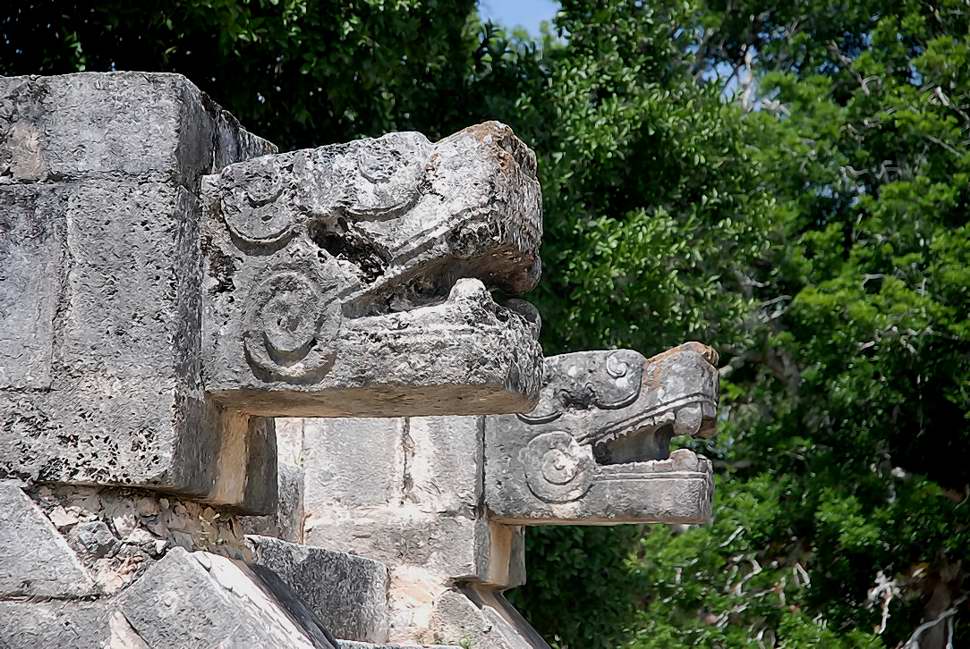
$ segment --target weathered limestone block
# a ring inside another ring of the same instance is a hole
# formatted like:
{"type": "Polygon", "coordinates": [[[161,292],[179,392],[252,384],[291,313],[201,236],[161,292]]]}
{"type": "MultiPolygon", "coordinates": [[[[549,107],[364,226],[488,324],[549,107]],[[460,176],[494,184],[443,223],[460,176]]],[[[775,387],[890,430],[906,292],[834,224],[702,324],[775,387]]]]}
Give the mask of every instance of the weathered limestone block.
{"type": "Polygon", "coordinates": [[[718,392],[717,357],[715,351],[698,343],[687,343],[647,360],[631,350],[581,352],[546,359],[545,383],[538,406],[528,414],[487,417],[485,425],[486,471],[485,482],[486,502],[495,521],[523,525],[550,524],[611,524],[629,522],[701,523],[709,520],[714,478],[709,460],[686,449],[668,451],[673,435],[706,436],[713,433],[718,392]]]}
{"type": "Polygon", "coordinates": [[[488,581],[508,571],[509,553],[523,550],[513,542],[513,534],[491,526],[481,511],[484,458],[481,418],[470,417],[429,417],[398,419],[304,419],[305,523],[304,539],[307,544],[339,551],[356,553],[396,566],[417,566],[450,579],[488,581]]]}
{"type": "Polygon", "coordinates": [[[442,575],[451,575],[456,579],[483,579],[490,573],[491,537],[488,522],[483,519],[458,516],[439,517],[402,510],[397,517],[388,512],[360,512],[358,520],[349,517],[322,522],[317,520],[315,526],[306,530],[305,539],[307,544],[345,552],[354,552],[379,561],[421,566],[442,575]]]}
{"type": "Polygon", "coordinates": [[[473,587],[468,586],[447,591],[438,599],[431,624],[437,637],[447,638],[477,649],[549,649],[549,646],[500,593],[489,590],[478,590],[473,587]]]}
{"type": "Polygon", "coordinates": [[[473,515],[480,509],[483,495],[484,443],[483,419],[479,417],[412,417],[404,420],[405,433],[403,449],[407,463],[403,498],[425,513],[473,515]]]}
{"type": "Polygon", "coordinates": [[[243,130],[235,119],[179,74],[120,72],[104,74],[73,74],[46,77],[30,76],[0,78],[0,182],[24,182],[65,181],[115,175],[168,177],[191,189],[196,186],[200,175],[219,169],[227,164],[276,151],[272,144],[243,130]]]}
{"type": "Polygon", "coordinates": [[[404,504],[417,512],[429,514],[446,513],[471,517],[482,501],[483,441],[482,419],[478,417],[423,417],[391,419],[304,419],[304,457],[306,511],[310,512],[309,528],[316,528],[316,519],[332,511],[339,519],[339,511],[388,506],[396,514],[404,504]]]}
{"type": "Polygon", "coordinates": [[[0,646],[4,649],[147,649],[144,644],[139,644],[139,639],[126,632],[124,619],[109,619],[104,602],[55,601],[0,601],[0,646]]]}
{"type": "Polygon", "coordinates": [[[430,641],[430,625],[437,599],[458,583],[471,582],[501,589],[518,585],[524,581],[524,547],[521,527],[492,524],[485,515],[482,490],[484,465],[483,420],[476,417],[426,417],[397,419],[304,419],[304,453],[306,524],[303,538],[307,544],[344,552],[351,552],[384,562],[390,569],[389,600],[389,637],[395,641],[430,641]]]}
{"type": "Polygon", "coordinates": [[[16,484],[0,482],[0,597],[53,598],[76,598],[96,593],[95,584],[74,553],[52,523],[16,484]]]}
{"type": "Polygon", "coordinates": [[[494,303],[484,283],[517,293],[532,289],[538,278],[541,207],[534,155],[502,124],[488,123],[463,130],[434,144],[418,133],[394,133],[378,138],[264,157],[230,166],[204,182],[206,278],[204,368],[206,388],[219,400],[261,415],[369,416],[506,412],[529,407],[537,389],[541,370],[537,317],[533,308],[518,302],[509,307],[494,303]]]}
{"type": "MultiPolygon", "coordinates": [[[[48,481],[171,486],[190,494],[207,494],[218,480],[217,458],[232,432],[220,430],[228,425],[220,408],[205,406],[197,375],[188,369],[192,362],[192,325],[183,316],[185,303],[183,270],[193,265],[193,254],[178,234],[192,219],[196,201],[187,189],[169,184],[98,180],[84,183],[0,186],[0,203],[10,208],[4,217],[18,236],[0,241],[0,264],[14,271],[0,280],[0,325],[9,325],[8,335],[0,335],[0,413],[0,473],[48,481]],[[27,339],[26,354],[18,351],[18,340],[27,339]],[[214,431],[210,435],[194,434],[202,426],[214,431]],[[21,242],[33,242],[26,251],[18,247],[21,242]],[[34,278],[19,283],[17,276],[34,278]]],[[[272,436],[268,432],[237,441],[272,457],[272,436]]],[[[271,430],[272,422],[254,419],[251,425],[271,430]]],[[[248,488],[262,487],[257,479],[248,488]]]]}
{"type": "Polygon", "coordinates": [[[119,596],[116,604],[139,637],[152,649],[165,649],[173,647],[215,647],[255,649],[301,648],[335,649],[335,644],[319,623],[286,586],[268,571],[256,573],[242,564],[220,556],[202,552],[190,553],[176,547],[119,596]]]}
{"type": "Polygon", "coordinates": [[[253,563],[271,570],[299,596],[308,609],[319,619],[332,635],[338,638],[368,642],[381,642],[387,639],[388,625],[388,572],[386,566],[376,561],[354,555],[296,544],[269,537],[249,536],[248,540],[253,550],[253,563]]]}
{"type": "Polygon", "coordinates": [[[401,504],[404,482],[403,419],[353,419],[303,419],[303,466],[305,474],[304,501],[307,514],[306,532],[329,524],[344,511],[351,509],[355,510],[401,504]]]}
{"type": "Polygon", "coordinates": [[[264,474],[273,470],[271,422],[255,420],[241,424],[220,406],[206,401],[200,378],[201,279],[199,178],[227,164],[275,150],[270,144],[249,134],[183,77],[167,74],[122,73],[0,78],[0,230],[8,233],[0,242],[0,380],[0,475],[43,481],[147,486],[230,502],[248,499],[255,510],[275,499],[275,488],[261,494],[264,474]],[[248,485],[245,466],[222,453],[241,450],[251,455],[250,463],[265,462],[248,485]]]}

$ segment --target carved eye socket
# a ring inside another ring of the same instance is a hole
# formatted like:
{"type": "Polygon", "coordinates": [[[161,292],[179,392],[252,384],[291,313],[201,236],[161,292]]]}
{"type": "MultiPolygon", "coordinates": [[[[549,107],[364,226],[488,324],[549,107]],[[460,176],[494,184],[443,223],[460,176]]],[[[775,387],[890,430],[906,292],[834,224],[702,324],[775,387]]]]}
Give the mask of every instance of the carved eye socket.
{"type": "Polygon", "coordinates": [[[269,381],[303,382],[320,380],[329,370],[334,358],[334,341],[340,328],[340,313],[334,287],[325,287],[306,274],[296,269],[276,271],[259,283],[248,299],[244,320],[245,328],[243,336],[247,357],[257,376],[269,381]]]}
{"type": "Polygon", "coordinates": [[[537,497],[547,502],[560,503],[572,501],[582,497],[591,486],[595,469],[595,463],[589,447],[582,446],[568,433],[561,431],[555,431],[541,434],[532,439],[523,452],[522,458],[528,486],[537,497]]]}
{"type": "Polygon", "coordinates": [[[283,192],[284,183],[277,168],[269,166],[245,169],[246,170],[227,177],[228,185],[221,198],[221,211],[228,228],[238,238],[249,243],[260,244],[274,243],[284,238],[289,232],[293,223],[292,213],[278,200],[283,192]]]}
{"type": "Polygon", "coordinates": [[[353,193],[344,209],[347,213],[362,217],[377,217],[391,215],[409,207],[419,197],[419,186],[424,170],[424,158],[420,141],[411,134],[393,134],[357,149],[354,153],[358,182],[354,183],[353,193]]]}
{"type": "Polygon", "coordinates": [[[307,305],[301,304],[302,299],[313,298],[313,294],[303,286],[276,296],[265,303],[260,312],[260,319],[266,340],[267,347],[272,355],[283,358],[301,354],[302,349],[312,342],[317,328],[313,316],[313,309],[307,305]]]}

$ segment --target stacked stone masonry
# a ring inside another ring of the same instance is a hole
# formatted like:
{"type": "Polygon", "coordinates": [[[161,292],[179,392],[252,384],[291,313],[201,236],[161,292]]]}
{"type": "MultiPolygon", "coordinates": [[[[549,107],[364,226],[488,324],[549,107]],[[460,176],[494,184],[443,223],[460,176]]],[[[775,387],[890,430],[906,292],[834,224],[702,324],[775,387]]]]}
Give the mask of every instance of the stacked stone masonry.
{"type": "Polygon", "coordinates": [[[494,300],[492,289],[516,296],[533,288],[540,273],[541,198],[532,151],[499,122],[475,125],[435,143],[413,132],[284,153],[251,133],[180,75],[136,73],[0,78],[0,648],[261,648],[470,647],[506,649],[548,647],[502,594],[525,582],[524,535],[528,525],[704,522],[709,518],[713,485],[710,462],[686,449],[670,451],[672,438],[712,434],[717,400],[717,354],[699,343],[688,343],[649,359],[631,350],[581,352],[542,359],[537,311],[521,299],[494,300]]]}

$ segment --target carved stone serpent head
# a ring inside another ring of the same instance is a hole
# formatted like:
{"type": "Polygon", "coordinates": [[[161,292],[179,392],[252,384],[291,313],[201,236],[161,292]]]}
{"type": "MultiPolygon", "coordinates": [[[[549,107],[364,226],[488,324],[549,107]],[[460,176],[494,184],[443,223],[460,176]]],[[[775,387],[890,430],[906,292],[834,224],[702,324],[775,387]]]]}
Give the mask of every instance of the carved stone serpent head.
{"type": "Polygon", "coordinates": [[[714,433],[718,394],[717,353],[700,343],[687,343],[649,359],[631,350],[581,352],[546,358],[543,388],[538,405],[528,414],[495,416],[486,418],[486,501],[496,521],[518,524],[657,522],[700,522],[709,518],[713,483],[709,461],[686,448],[670,453],[670,440],[677,436],[708,436],[714,433]]]}

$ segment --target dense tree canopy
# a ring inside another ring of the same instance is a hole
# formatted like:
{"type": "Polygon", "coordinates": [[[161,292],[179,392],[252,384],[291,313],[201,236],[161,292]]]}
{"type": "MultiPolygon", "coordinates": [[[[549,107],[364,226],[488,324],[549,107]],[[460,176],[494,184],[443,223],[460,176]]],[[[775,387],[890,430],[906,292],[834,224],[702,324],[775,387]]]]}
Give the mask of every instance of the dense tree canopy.
{"type": "Polygon", "coordinates": [[[697,448],[716,461],[718,486],[713,524],[695,528],[573,528],[530,531],[530,584],[514,596],[535,624],[564,648],[784,647],[869,648],[964,646],[970,642],[970,228],[970,6],[963,0],[794,0],[564,0],[552,32],[535,38],[479,24],[472,0],[182,0],[160,3],[22,1],[0,7],[0,73],[156,68],[184,72],[254,129],[289,149],[414,127],[435,136],[487,117],[505,120],[539,153],[546,221],[545,275],[537,300],[544,313],[546,351],[628,345],[648,355],[690,338],[718,346],[723,360],[721,433],[697,448]]]}

